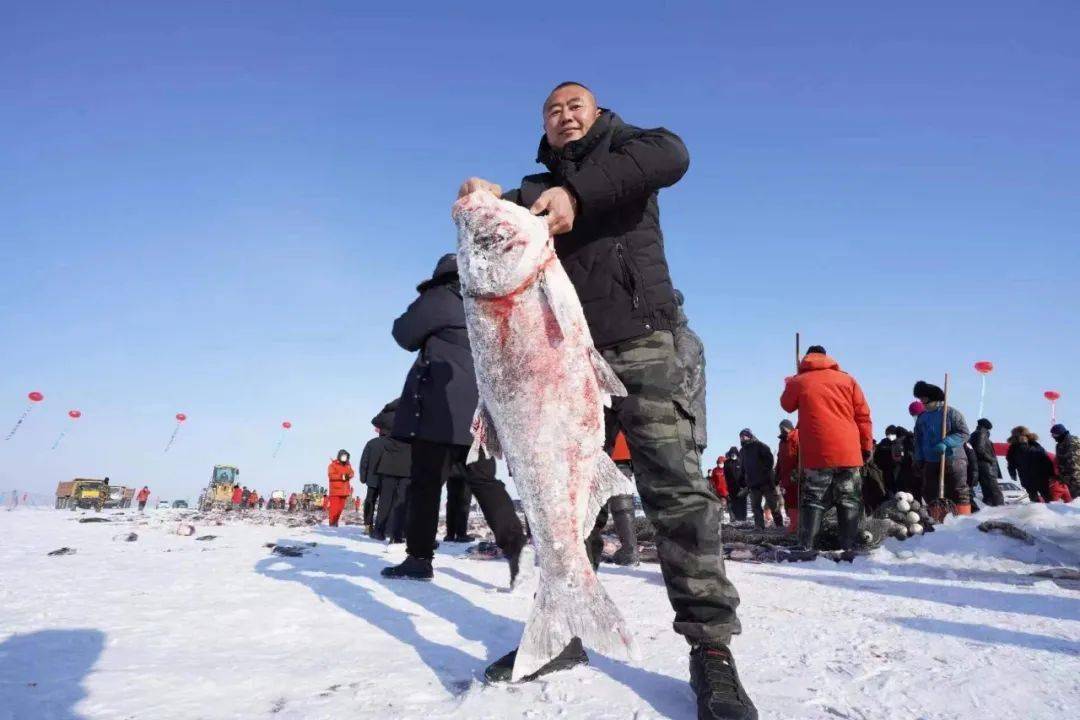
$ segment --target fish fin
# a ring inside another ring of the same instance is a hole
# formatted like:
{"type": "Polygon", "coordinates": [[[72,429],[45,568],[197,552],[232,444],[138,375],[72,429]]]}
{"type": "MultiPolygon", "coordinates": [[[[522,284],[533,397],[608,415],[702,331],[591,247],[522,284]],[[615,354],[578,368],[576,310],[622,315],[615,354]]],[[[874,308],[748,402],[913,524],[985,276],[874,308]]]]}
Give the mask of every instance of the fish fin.
{"type": "Polygon", "coordinates": [[[512,681],[516,682],[538,670],[561,653],[576,636],[584,645],[604,655],[634,659],[639,657],[637,646],[620,611],[600,583],[588,562],[583,546],[580,551],[582,568],[572,576],[584,579],[580,587],[564,582],[547,582],[541,577],[534,603],[517,652],[512,673],[512,681]]]}
{"type": "Polygon", "coordinates": [[[589,498],[582,521],[582,528],[583,536],[588,536],[599,513],[611,497],[621,495],[633,495],[636,489],[633,482],[621,472],[607,453],[598,453],[597,462],[591,485],[589,498]]]}
{"type": "Polygon", "coordinates": [[[627,391],[622,382],[608,363],[594,346],[590,346],[589,350],[591,363],[595,373],[604,402],[604,407],[611,407],[611,396],[623,397],[627,395],[627,391]]]}
{"type": "Polygon", "coordinates": [[[482,401],[477,406],[471,426],[471,431],[474,439],[466,460],[466,464],[470,464],[479,460],[481,448],[489,458],[502,458],[502,449],[497,436],[494,423],[482,401]]]}
{"type": "Polygon", "coordinates": [[[540,278],[539,284],[543,301],[553,316],[559,333],[559,342],[569,336],[573,325],[572,321],[566,313],[563,303],[562,304],[551,288],[545,272],[540,278]]]}

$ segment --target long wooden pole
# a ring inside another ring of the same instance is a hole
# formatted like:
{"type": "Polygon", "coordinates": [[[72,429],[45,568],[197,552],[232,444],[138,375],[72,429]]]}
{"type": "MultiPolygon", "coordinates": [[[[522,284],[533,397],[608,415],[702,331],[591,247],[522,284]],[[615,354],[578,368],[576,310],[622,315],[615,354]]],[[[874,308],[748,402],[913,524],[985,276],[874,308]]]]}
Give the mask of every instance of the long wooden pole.
{"type": "MultiPolygon", "coordinates": [[[[801,515],[801,483],[803,475],[802,446],[802,439],[800,436],[797,451],[797,466],[796,489],[797,511],[801,515]]],[[[801,357],[801,337],[799,332],[795,332],[795,373],[797,376],[801,357]]],[[[801,517],[797,521],[803,522],[801,517]]]]}
{"type": "MultiPolygon", "coordinates": [[[[947,437],[947,416],[949,405],[948,401],[949,387],[949,376],[946,372],[944,384],[944,399],[942,419],[941,436],[943,444],[947,437]]],[[[945,477],[946,455],[943,451],[940,461],[939,470],[939,496],[943,501],[945,498],[945,477]]]]}

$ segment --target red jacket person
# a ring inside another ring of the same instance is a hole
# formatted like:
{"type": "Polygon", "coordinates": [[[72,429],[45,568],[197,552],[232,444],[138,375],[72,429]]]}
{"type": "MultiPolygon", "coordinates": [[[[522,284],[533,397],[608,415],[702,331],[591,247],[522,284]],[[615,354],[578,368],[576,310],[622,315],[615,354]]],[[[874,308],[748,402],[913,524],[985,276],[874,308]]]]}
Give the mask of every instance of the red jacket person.
{"type": "Polygon", "coordinates": [[[352,495],[352,488],[350,482],[355,474],[350,463],[350,454],[343,448],[338,453],[335,459],[330,462],[328,469],[329,493],[328,521],[330,526],[337,526],[348,497],[352,495]]]}
{"type": "Polygon", "coordinates": [[[862,390],[854,378],[841,370],[837,362],[820,346],[812,346],[800,363],[797,375],[787,380],[780,404],[787,413],[798,412],[799,449],[804,472],[799,512],[799,541],[804,550],[813,550],[825,511],[834,504],[837,508],[841,545],[843,549],[853,549],[862,511],[861,486],[861,468],[873,449],[872,425],[869,407],[862,390]]]}

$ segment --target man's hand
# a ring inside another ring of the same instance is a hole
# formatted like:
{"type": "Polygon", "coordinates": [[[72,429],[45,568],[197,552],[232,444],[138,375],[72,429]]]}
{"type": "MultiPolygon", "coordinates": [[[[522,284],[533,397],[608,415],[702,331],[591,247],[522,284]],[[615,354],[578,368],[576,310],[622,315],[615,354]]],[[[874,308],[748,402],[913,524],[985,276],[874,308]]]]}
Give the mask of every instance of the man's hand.
{"type": "Polygon", "coordinates": [[[475,177],[468,179],[460,186],[458,196],[459,199],[464,196],[476,191],[485,191],[489,192],[499,199],[503,193],[500,185],[475,177]]]}
{"type": "Polygon", "coordinates": [[[576,216],[578,204],[576,197],[564,187],[556,187],[547,190],[541,194],[529,210],[535,215],[540,215],[546,212],[546,218],[551,235],[560,235],[568,232],[572,229],[576,216]]]}

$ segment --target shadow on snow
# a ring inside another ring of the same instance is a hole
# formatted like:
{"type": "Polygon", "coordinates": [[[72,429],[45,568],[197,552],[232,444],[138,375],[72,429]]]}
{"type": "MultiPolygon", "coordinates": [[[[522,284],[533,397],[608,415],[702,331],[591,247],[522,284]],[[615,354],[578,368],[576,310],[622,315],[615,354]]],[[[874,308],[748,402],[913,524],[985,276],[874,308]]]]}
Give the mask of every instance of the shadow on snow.
{"type": "Polygon", "coordinates": [[[6,712],[0,710],[0,715],[16,718],[48,718],[52,720],[82,720],[83,716],[75,712],[74,706],[88,695],[83,684],[104,647],[105,633],[95,629],[59,629],[12,635],[0,644],[0,703],[6,712]]]}
{"type": "MultiPolygon", "coordinates": [[[[412,614],[381,601],[366,587],[352,582],[353,577],[369,579],[453,625],[462,638],[482,643],[489,661],[496,659],[515,646],[520,639],[524,624],[480,607],[466,598],[435,583],[384,579],[378,573],[389,564],[379,557],[349,549],[341,545],[319,543],[319,560],[314,564],[304,557],[269,556],[256,564],[256,571],[265,577],[299,583],[306,586],[321,599],[327,600],[414,648],[422,662],[431,669],[450,695],[459,696],[468,690],[484,662],[454,646],[436,642],[424,637],[418,630],[412,614]]],[[[694,702],[686,682],[602,657],[592,653],[592,666],[628,688],[664,717],[693,716],[694,702]]],[[[436,572],[486,590],[498,588],[452,568],[437,568],[436,572]]],[[[344,539],[358,540],[372,547],[380,547],[381,543],[347,533],[344,539]]],[[[325,537],[343,540],[342,535],[321,527],[316,531],[325,537]]]]}

